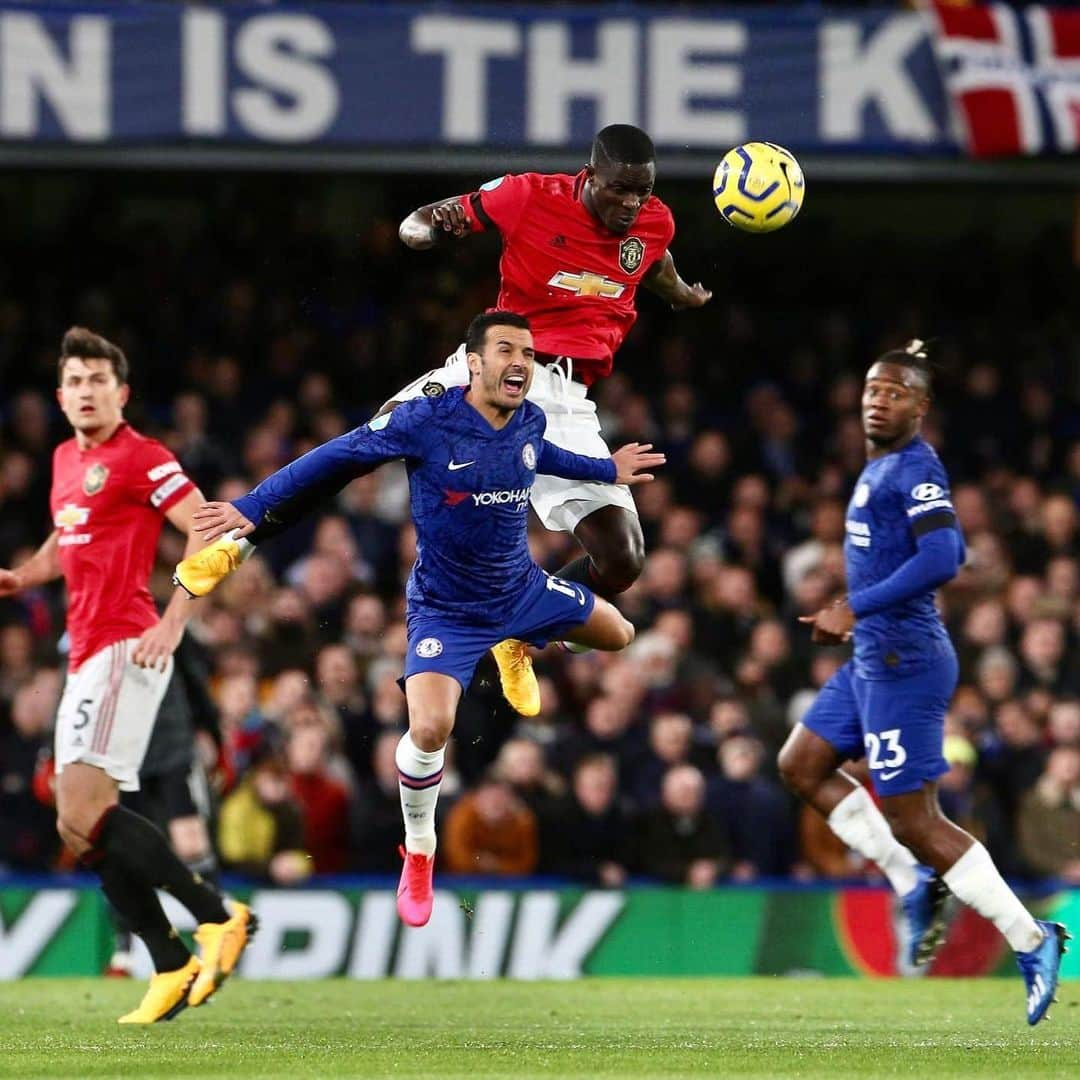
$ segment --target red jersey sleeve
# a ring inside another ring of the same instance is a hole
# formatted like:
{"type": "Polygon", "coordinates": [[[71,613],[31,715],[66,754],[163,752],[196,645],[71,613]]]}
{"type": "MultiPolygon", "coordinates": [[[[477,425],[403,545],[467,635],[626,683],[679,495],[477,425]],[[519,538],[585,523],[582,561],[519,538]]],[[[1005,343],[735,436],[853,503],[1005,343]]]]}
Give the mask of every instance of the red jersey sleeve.
{"type": "Polygon", "coordinates": [[[673,214],[665,204],[660,203],[664,213],[662,218],[658,223],[658,231],[660,235],[660,243],[654,246],[655,257],[647,260],[649,269],[659,261],[669,249],[675,235],[675,224],[673,214]]]}
{"type": "Polygon", "coordinates": [[[164,445],[154,439],[145,439],[133,465],[133,474],[131,478],[131,489],[136,500],[147,503],[163,515],[191,491],[195,489],[195,485],[187,476],[178,460],[164,445]]]}
{"type": "Polygon", "coordinates": [[[471,230],[476,232],[495,227],[504,237],[513,233],[534,190],[531,178],[534,174],[507,174],[482,185],[478,190],[467,197],[466,204],[471,220],[471,230]]]}

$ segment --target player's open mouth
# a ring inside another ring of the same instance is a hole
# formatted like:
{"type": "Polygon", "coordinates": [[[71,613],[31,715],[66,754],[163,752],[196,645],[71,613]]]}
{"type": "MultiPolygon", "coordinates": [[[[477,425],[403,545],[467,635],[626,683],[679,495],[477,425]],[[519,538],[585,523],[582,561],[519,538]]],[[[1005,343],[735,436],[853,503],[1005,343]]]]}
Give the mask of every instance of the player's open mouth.
{"type": "Polygon", "coordinates": [[[510,375],[504,378],[503,384],[506,391],[513,396],[518,396],[524,392],[526,380],[524,376],[516,375],[510,375]]]}

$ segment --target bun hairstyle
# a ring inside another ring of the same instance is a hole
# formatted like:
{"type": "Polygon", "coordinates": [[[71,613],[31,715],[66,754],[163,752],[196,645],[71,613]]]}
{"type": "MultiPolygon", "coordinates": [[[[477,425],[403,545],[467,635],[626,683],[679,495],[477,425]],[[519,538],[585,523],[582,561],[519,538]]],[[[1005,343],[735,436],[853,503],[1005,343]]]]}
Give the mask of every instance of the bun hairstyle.
{"type": "Polygon", "coordinates": [[[890,363],[910,368],[920,374],[929,393],[936,367],[933,357],[934,347],[933,339],[926,341],[914,337],[902,347],[889,350],[878,357],[876,362],[890,363]]]}

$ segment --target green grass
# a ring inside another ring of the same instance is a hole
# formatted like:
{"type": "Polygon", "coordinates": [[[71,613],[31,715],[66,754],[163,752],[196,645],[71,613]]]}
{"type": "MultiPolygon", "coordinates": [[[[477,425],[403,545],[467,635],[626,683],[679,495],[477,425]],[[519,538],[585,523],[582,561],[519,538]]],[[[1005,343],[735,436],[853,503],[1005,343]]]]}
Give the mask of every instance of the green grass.
{"type": "Polygon", "coordinates": [[[727,980],[596,979],[573,983],[380,982],[230,983],[211,1005],[150,1028],[118,1028],[115,1017],[135,1004],[143,987],[137,983],[82,979],[41,979],[0,985],[0,1077],[421,1077],[425,1080],[490,1077],[860,1076],[991,1077],[1080,1076],[1080,984],[1065,984],[1051,1020],[1032,1030],[1024,1023],[1022,983],[1013,979],[892,981],[755,979],[727,980]]]}

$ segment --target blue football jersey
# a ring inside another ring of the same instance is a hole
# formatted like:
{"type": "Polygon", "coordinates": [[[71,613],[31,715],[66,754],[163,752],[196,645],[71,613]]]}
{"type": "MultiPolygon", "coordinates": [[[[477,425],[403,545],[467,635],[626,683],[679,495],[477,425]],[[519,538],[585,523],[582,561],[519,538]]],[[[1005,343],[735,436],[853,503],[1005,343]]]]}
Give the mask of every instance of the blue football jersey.
{"type": "Polygon", "coordinates": [[[393,411],[317,448],[268,478],[234,504],[256,524],[274,504],[293,497],[351,463],[361,468],[402,457],[408,469],[412,516],[417,529],[417,558],[405,591],[411,613],[453,614],[484,625],[500,624],[527,586],[543,573],[532,560],[527,545],[528,505],[536,472],[582,480],[614,482],[616,468],[610,459],[593,458],[564,451],[545,440],[546,416],[535,404],[525,400],[502,429],[495,429],[466,399],[466,388],[458,386],[437,397],[419,397],[400,404],[393,411]]]}
{"type": "MultiPolygon", "coordinates": [[[[846,512],[845,560],[848,590],[850,595],[884,580],[916,553],[918,537],[935,528],[958,528],[951,501],[948,478],[938,455],[925,440],[918,436],[902,448],[867,463],[859,478],[846,512]]],[[[908,676],[922,670],[953,651],[951,642],[934,602],[933,589],[858,620],[854,627],[854,672],[861,678],[876,679],[908,676]]]]}

